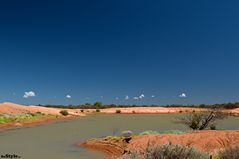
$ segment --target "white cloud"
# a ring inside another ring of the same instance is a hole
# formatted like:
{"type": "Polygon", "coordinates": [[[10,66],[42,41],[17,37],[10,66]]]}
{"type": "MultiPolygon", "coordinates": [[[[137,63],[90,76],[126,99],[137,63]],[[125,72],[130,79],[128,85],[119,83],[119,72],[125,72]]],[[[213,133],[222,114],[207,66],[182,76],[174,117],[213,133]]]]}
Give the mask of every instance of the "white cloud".
{"type": "Polygon", "coordinates": [[[36,96],[35,92],[31,91],[27,92],[25,92],[23,96],[23,98],[27,98],[34,97],[36,96]]]}
{"type": "Polygon", "coordinates": [[[125,97],[125,100],[129,100],[129,96],[127,94],[125,97]]]}
{"type": "Polygon", "coordinates": [[[71,97],[72,99],[71,95],[66,95],[66,98],[70,99],[71,97]]]}
{"type": "Polygon", "coordinates": [[[183,93],[178,96],[181,98],[186,98],[187,97],[186,93],[183,93]]]}
{"type": "Polygon", "coordinates": [[[138,97],[133,97],[134,100],[138,100],[140,98],[138,97]]]}
{"type": "Polygon", "coordinates": [[[146,95],[142,94],[138,97],[141,99],[145,97],[145,96],[146,95]]]}
{"type": "Polygon", "coordinates": [[[104,98],[104,96],[99,97],[102,98],[104,98]]]}
{"type": "Polygon", "coordinates": [[[150,96],[153,98],[156,96],[154,95],[150,96]]]}
{"type": "Polygon", "coordinates": [[[115,100],[119,100],[119,97],[116,97],[115,100]]]}

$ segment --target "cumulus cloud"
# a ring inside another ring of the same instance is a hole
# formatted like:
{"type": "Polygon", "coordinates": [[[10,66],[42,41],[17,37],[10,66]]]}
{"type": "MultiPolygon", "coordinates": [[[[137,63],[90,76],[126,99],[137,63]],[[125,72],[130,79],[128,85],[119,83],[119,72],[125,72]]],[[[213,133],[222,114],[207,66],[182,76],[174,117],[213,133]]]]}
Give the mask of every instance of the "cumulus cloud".
{"type": "Polygon", "coordinates": [[[153,98],[156,96],[154,95],[150,96],[153,98]]]}
{"type": "Polygon", "coordinates": [[[125,100],[129,100],[129,96],[127,94],[125,97],[125,100]]]}
{"type": "Polygon", "coordinates": [[[66,95],[66,98],[70,99],[71,97],[72,99],[71,95],[66,95]]]}
{"type": "Polygon", "coordinates": [[[145,97],[145,96],[146,95],[142,94],[138,97],[141,99],[145,97]]]}
{"type": "Polygon", "coordinates": [[[183,93],[178,96],[181,98],[186,98],[187,97],[186,93],[183,93]]]}
{"type": "Polygon", "coordinates": [[[27,98],[34,97],[36,96],[35,92],[31,91],[27,92],[25,92],[23,96],[23,98],[27,98]]]}
{"type": "Polygon", "coordinates": [[[116,97],[115,100],[119,100],[119,97],[116,97]]]}
{"type": "Polygon", "coordinates": [[[133,97],[134,100],[138,100],[140,98],[138,97],[133,97]]]}

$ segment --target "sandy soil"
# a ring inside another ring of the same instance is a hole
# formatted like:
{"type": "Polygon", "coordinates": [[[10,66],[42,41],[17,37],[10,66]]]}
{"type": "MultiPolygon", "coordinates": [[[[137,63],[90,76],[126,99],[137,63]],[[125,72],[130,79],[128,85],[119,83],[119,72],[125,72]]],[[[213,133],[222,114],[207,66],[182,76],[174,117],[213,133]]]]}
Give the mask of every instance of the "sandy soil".
{"type": "Polygon", "coordinates": [[[237,109],[227,110],[230,112],[234,114],[239,114],[239,108],[235,108],[237,109]]]}
{"type": "Polygon", "coordinates": [[[128,108],[114,108],[102,109],[101,112],[108,113],[116,113],[117,110],[119,110],[124,114],[135,114],[133,113],[140,114],[170,114],[183,112],[187,112],[198,111],[205,110],[207,109],[198,108],[194,108],[176,107],[130,107],[128,108]]]}
{"type": "Polygon", "coordinates": [[[93,139],[80,144],[79,145],[83,147],[103,152],[107,155],[106,158],[111,158],[114,156],[119,156],[126,152],[131,151],[143,151],[148,145],[152,145],[165,144],[169,142],[176,144],[191,146],[197,148],[197,149],[210,154],[216,154],[220,150],[226,147],[231,146],[238,145],[239,141],[239,131],[213,131],[208,130],[206,131],[199,131],[193,132],[186,134],[182,134],[178,135],[174,134],[147,135],[133,137],[129,144],[126,143],[121,140],[113,140],[109,138],[99,139],[93,139]]]}
{"type": "Polygon", "coordinates": [[[28,113],[41,112],[47,114],[58,115],[60,116],[43,116],[40,118],[35,120],[27,121],[15,122],[0,124],[0,129],[4,129],[12,127],[19,127],[33,125],[39,124],[52,121],[58,120],[69,119],[81,116],[86,116],[78,110],[66,109],[63,110],[67,110],[68,111],[70,115],[68,116],[62,116],[59,112],[63,109],[53,108],[49,108],[37,106],[26,106],[7,102],[0,104],[0,113],[9,114],[24,114],[28,113]]]}
{"type": "MultiPolygon", "coordinates": [[[[41,112],[47,114],[60,115],[59,111],[64,110],[63,109],[53,108],[49,108],[38,106],[28,106],[16,104],[8,102],[5,102],[0,104],[0,113],[13,114],[21,114],[28,113],[41,112]]],[[[81,110],[75,109],[64,109],[65,110],[66,110],[71,114],[69,115],[83,116],[83,114],[79,111],[81,110]]]]}
{"type": "MultiPolygon", "coordinates": [[[[206,110],[208,109],[198,108],[197,108],[177,107],[130,107],[126,108],[113,108],[101,109],[100,112],[110,114],[115,114],[117,110],[120,110],[122,114],[165,114],[184,113],[198,111],[206,110]]],[[[60,115],[59,111],[64,110],[59,108],[50,108],[38,106],[27,106],[6,102],[4,103],[0,103],[0,113],[15,114],[19,114],[37,112],[42,112],[46,114],[49,114],[60,115]]],[[[82,114],[80,109],[63,109],[68,111],[71,115],[82,116],[84,116],[83,112],[82,114]]],[[[239,114],[239,108],[235,109],[229,110],[225,110],[225,112],[227,112],[235,114],[239,114]]],[[[96,109],[85,109],[84,112],[88,113],[92,113],[96,111],[96,109]]]]}

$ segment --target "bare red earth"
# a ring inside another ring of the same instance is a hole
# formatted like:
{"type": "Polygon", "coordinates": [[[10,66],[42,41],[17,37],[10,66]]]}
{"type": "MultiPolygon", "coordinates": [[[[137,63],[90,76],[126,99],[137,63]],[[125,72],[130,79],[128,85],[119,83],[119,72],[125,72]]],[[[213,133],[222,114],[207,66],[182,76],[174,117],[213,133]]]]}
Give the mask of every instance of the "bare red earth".
{"type": "Polygon", "coordinates": [[[124,143],[122,140],[113,140],[109,138],[101,139],[96,139],[90,140],[80,144],[80,146],[96,150],[103,152],[107,154],[107,158],[111,158],[114,156],[118,156],[122,155],[124,151],[139,151],[143,152],[148,145],[154,145],[165,144],[171,142],[175,144],[179,144],[194,147],[201,151],[206,152],[210,154],[216,154],[220,150],[230,146],[234,146],[239,144],[239,131],[216,131],[208,130],[206,131],[199,131],[193,132],[186,134],[179,134],[181,135],[173,134],[148,135],[133,137],[129,144],[124,143]]]}

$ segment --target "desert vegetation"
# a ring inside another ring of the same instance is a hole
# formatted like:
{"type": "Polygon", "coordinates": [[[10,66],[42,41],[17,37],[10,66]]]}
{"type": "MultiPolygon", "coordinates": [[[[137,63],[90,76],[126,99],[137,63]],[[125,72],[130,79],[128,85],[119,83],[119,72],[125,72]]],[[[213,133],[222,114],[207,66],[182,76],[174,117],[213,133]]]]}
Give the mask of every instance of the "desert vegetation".
{"type": "Polygon", "coordinates": [[[126,154],[119,158],[117,159],[210,159],[210,156],[206,153],[201,152],[192,147],[179,145],[177,144],[173,144],[169,142],[169,143],[162,145],[156,145],[156,146],[149,144],[146,149],[143,153],[139,151],[130,152],[127,154],[126,154]]]}
{"type": "Polygon", "coordinates": [[[223,150],[219,152],[218,157],[220,159],[239,159],[239,144],[238,146],[232,147],[230,147],[230,146],[223,150]]]}
{"type": "Polygon", "coordinates": [[[193,130],[202,130],[209,129],[214,130],[216,129],[216,125],[218,120],[222,120],[226,118],[227,116],[228,115],[219,110],[215,109],[216,110],[207,111],[195,112],[188,114],[183,117],[176,118],[176,123],[182,124],[193,130]]]}
{"type": "Polygon", "coordinates": [[[100,113],[101,112],[100,109],[96,109],[96,113],[100,113]]]}
{"type": "Polygon", "coordinates": [[[88,103],[77,105],[43,105],[39,104],[38,106],[50,107],[57,108],[61,108],[78,109],[96,109],[113,108],[117,108],[134,107],[159,107],[157,106],[164,107],[187,107],[204,108],[208,108],[213,109],[217,108],[226,109],[232,109],[239,108],[239,102],[231,103],[213,104],[208,104],[190,105],[126,105],[108,104],[109,105],[103,104],[104,103],[98,101],[98,102],[93,103],[95,104],[88,103]]]}
{"type": "Polygon", "coordinates": [[[5,114],[0,114],[0,124],[8,123],[13,122],[31,121],[34,120],[39,119],[44,116],[48,116],[49,115],[44,115],[46,114],[40,112],[36,112],[36,113],[19,114],[15,115],[5,114]]]}
{"type": "Polygon", "coordinates": [[[148,135],[163,134],[185,134],[186,132],[178,130],[169,130],[160,132],[156,131],[148,130],[143,132],[142,132],[137,135],[141,136],[144,135],[148,135]]]}
{"type": "Polygon", "coordinates": [[[65,110],[61,110],[60,113],[61,114],[64,116],[68,116],[69,114],[69,112],[65,110]]]}

